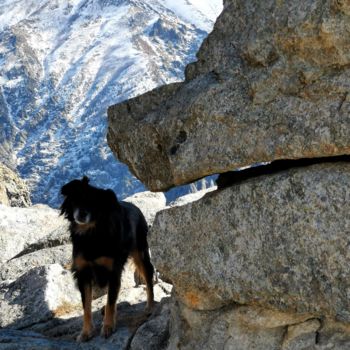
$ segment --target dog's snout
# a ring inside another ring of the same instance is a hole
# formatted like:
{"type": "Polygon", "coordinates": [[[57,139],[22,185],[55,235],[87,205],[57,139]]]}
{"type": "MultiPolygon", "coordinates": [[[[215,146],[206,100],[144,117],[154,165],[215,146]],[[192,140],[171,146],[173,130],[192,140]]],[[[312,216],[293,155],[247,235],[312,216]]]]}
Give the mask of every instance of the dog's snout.
{"type": "Polygon", "coordinates": [[[79,216],[82,217],[86,217],[88,215],[88,211],[84,209],[79,209],[79,216]]]}
{"type": "Polygon", "coordinates": [[[74,212],[74,218],[77,223],[81,224],[85,224],[90,222],[90,215],[89,211],[84,208],[77,208],[74,212]]]}

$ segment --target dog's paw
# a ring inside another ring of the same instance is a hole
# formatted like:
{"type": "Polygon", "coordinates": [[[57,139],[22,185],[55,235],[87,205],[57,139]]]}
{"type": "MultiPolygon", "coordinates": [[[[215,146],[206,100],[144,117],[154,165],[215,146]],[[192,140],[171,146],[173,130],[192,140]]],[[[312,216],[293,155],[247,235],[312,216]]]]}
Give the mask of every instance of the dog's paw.
{"type": "Polygon", "coordinates": [[[101,330],[101,336],[105,338],[109,338],[112,334],[114,331],[114,327],[110,325],[103,325],[102,329],[101,330]]]}
{"type": "Polygon", "coordinates": [[[90,340],[94,335],[94,331],[92,330],[90,331],[82,331],[79,335],[76,340],[78,341],[76,342],[86,342],[90,340]]]}

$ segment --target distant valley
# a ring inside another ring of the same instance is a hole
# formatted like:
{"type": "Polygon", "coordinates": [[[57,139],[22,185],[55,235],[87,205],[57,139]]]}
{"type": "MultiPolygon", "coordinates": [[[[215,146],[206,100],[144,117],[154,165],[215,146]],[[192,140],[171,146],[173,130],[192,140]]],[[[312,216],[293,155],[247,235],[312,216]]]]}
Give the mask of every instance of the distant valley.
{"type": "Polygon", "coordinates": [[[216,17],[222,10],[221,1],[178,0],[150,1],[128,0],[111,1],[107,0],[33,1],[21,1],[0,0],[0,161],[14,169],[27,181],[32,193],[32,201],[58,206],[59,198],[58,193],[61,185],[73,178],[88,175],[96,186],[113,188],[121,198],[144,189],[143,185],[129,173],[127,167],[116,160],[106,144],[106,110],[108,106],[145,92],[161,85],[183,79],[184,66],[195,59],[195,55],[201,43],[211,29],[216,17]]]}

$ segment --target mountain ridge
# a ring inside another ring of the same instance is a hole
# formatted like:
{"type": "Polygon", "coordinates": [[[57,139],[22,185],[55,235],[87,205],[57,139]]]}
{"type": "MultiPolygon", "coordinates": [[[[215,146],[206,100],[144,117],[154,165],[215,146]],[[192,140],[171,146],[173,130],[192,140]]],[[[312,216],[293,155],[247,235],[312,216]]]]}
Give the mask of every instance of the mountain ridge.
{"type": "Polygon", "coordinates": [[[123,197],[144,189],[143,185],[130,175],[125,165],[116,162],[105,141],[106,126],[106,110],[109,105],[140,94],[163,84],[182,80],[185,65],[195,59],[195,53],[207,33],[204,29],[213,24],[211,18],[204,22],[202,13],[189,0],[183,0],[192,10],[193,18],[198,17],[197,22],[203,22],[200,28],[184,21],[181,12],[183,8],[170,10],[163,1],[151,0],[146,3],[136,0],[125,0],[116,2],[97,0],[46,1],[40,6],[34,2],[11,2],[4,0],[0,2],[0,18],[3,27],[0,33],[0,123],[5,126],[0,130],[0,160],[8,166],[16,169],[31,189],[33,203],[43,202],[57,207],[59,187],[66,181],[85,174],[91,177],[98,186],[113,188],[123,197]]]}

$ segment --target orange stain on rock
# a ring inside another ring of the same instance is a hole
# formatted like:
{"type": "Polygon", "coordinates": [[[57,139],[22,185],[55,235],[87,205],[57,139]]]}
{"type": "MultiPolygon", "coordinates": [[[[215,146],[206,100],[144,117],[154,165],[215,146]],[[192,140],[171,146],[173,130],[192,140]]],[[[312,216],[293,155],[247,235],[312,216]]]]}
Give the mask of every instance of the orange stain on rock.
{"type": "Polygon", "coordinates": [[[198,295],[196,293],[192,292],[187,292],[184,297],[186,304],[193,308],[197,308],[198,307],[200,303],[200,299],[198,295]]]}

